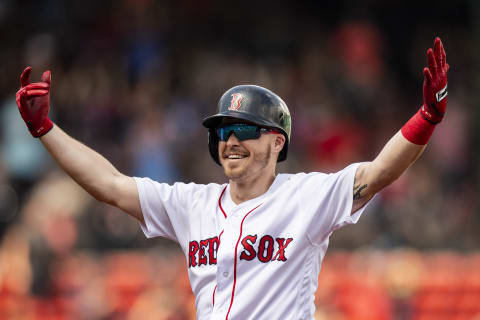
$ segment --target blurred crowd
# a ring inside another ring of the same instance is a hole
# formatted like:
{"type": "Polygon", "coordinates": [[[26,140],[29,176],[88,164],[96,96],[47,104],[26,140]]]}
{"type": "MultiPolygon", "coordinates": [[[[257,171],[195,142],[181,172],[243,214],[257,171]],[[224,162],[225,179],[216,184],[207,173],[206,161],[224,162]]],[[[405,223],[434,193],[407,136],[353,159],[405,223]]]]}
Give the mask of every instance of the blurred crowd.
{"type": "MultiPolygon", "coordinates": [[[[221,169],[210,158],[207,149],[207,133],[200,120],[214,113],[220,95],[232,86],[246,83],[264,86],[281,95],[292,112],[292,137],[287,161],[278,166],[280,172],[322,171],[331,173],[355,162],[372,160],[422,103],[421,87],[426,48],[433,46],[434,35],[443,38],[450,66],[447,117],[437,129],[422,158],[399,179],[375,198],[358,224],[335,232],[331,240],[330,251],[360,248],[368,253],[327,255],[326,263],[349,266],[346,260],[359,260],[361,268],[373,268],[371,258],[380,270],[365,287],[373,286],[371,299],[385,305],[383,317],[356,318],[345,311],[344,300],[355,293],[339,287],[345,281],[356,284],[360,278],[349,271],[322,271],[317,303],[319,319],[410,319],[414,301],[418,301],[418,290],[410,287],[424,285],[417,274],[428,274],[432,267],[478,268],[479,231],[478,134],[479,111],[475,109],[475,51],[478,40],[475,2],[460,1],[456,6],[425,3],[406,8],[401,2],[367,1],[357,8],[348,1],[307,2],[281,5],[272,1],[252,4],[242,2],[125,0],[119,1],[2,1],[0,5],[2,76],[0,80],[0,306],[0,319],[192,319],[194,305],[186,275],[184,259],[176,245],[163,239],[146,240],[133,218],[95,201],[61,172],[37,139],[32,139],[17,111],[14,97],[19,85],[19,76],[24,67],[31,64],[35,82],[46,68],[52,71],[51,119],[65,131],[105,156],[124,174],[147,177],[164,182],[226,182],[221,169]],[[429,250],[455,250],[465,255],[444,260],[429,256],[429,250]],[[399,290],[390,282],[407,275],[403,267],[418,278],[399,290]],[[401,247],[417,248],[402,257],[390,250],[401,247]]],[[[478,273],[472,275],[474,299],[480,302],[478,273]]]]}
{"type": "MultiPolygon", "coordinates": [[[[30,269],[19,261],[26,259],[24,250],[10,255],[18,263],[12,268],[7,268],[0,298],[0,319],[55,320],[86,319],[167,320],[195,320],[195,303],[186,272],[184,259],[181,254],[172,252],[122,250],[103,254],[94,254],[80,250],[60,258],[50,271],[50,295],[29,295],[28,286],[30,269]]],[[[426,254],[412,249],[398,248],[390,251],[368,250],[328,252],[319,277],[319,286],[315,299],[315,320],[388,320],[401,319],[424,320],[480,320],[480,254],[463,254],[451,251],[437,251],[426,254]]],[[[8,250],[19,249],[11,243],[21,238],[18,234],[16,238],[11,236],[8,250]]]]}

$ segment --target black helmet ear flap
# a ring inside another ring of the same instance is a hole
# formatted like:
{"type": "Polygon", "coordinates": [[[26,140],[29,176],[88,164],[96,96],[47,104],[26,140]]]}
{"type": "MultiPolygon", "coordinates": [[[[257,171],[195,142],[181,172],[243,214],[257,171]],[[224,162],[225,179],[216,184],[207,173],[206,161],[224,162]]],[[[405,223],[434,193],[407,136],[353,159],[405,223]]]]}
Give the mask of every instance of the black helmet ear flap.
{"type": "Polygon", "coordinates": [[[208,143],[209,151],[211,156],[217,164],[221,166],[221,164],[219,160],[218,148],[218,144],[219,140],[214,128],[210,128],[208,132],[208,143]]]}

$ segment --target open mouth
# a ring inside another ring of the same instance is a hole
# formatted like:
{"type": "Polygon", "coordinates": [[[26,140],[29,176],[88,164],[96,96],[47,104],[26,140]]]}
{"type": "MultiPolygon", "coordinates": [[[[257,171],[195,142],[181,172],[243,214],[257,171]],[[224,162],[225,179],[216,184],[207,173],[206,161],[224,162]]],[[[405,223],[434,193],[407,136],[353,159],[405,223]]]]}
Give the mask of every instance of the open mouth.
{"type": "Polygon", "coordinates": [[[224,155],[224,159],[233,160],[239,160],[243,159],[248,158],[248,155],[244,154],[233,153],[231,154],[226,154],[224,155]]]}

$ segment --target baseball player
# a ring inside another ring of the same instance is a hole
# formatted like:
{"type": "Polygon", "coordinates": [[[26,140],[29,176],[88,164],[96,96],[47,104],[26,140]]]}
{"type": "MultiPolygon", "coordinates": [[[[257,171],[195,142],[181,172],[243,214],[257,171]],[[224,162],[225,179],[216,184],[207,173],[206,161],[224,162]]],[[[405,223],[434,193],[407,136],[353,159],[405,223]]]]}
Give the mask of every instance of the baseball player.
{"type": "Polygon", "coordinates": [[[375,194],[398,178],[422,153],[435,127],[445,115],[447,97],[447,72],[449,68],[441,39],[435,38],[433,49],[427,50],[427,66],[424,70],[423,103],[419,110],[390,140],[373,161],[353,164],[338,172],[330,174],[321,173],[275,174],[276,163],[286,159],[291,135],[291,117],[287,106],[281,98],[269,90],[253,85],[236,86],[225,92],[219,101],[218,113],[205,119],[202,124],[208,129],[208,144],[210,155],[217,164],[222,166],[229,183],[204,185],[179,183],[170,185],[145,178],[129,177],[122,174],[101,155],[69,136],[48,118],[51,81],[50,71],[44,72],[40,82],[30,83],[31,68],[27,67],[20,77],[21,87],[16,96],[19,111],[32,135],[38,138],[64,171],[96,199],[119,208],[136,218],[147,237],[162,236],[178,242],[186,257],[190,282],[196,301],[197,319],[312,319],[314,314],[314,296],[318,283],[318,275],[332,232],[345,225],[356,223],[370,200],[375,194]]]}

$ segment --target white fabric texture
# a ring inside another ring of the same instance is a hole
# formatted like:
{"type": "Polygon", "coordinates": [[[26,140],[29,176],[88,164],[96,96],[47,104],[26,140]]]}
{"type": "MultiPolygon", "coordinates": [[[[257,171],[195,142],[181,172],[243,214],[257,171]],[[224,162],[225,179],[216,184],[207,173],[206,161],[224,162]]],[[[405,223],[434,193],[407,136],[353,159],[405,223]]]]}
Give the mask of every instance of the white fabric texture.
{"type": "Polygon", "coordinates": [[[333,231],[345,225],[356,223],[365,209],[366,205],[352,215],[354,177],[360,163],[355,163],[336,173],[330,174],[319,173],[279,174],[270,188],[265,194],[237,205],[232,201],[228,184],[210,184],[206,185],[177,183],[170,185],[155,182],[147,178],[135,178],[145,223],[140,226],[147,237],[162,236],[178,242],[185,254],[191,286],[196,299],[197,319],[237,319],[241,320],[256,319],[314,319],[314,295],[318,285],[318,276],[328,245],[329,237],[333,231]]]}

